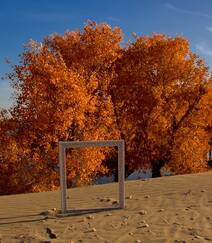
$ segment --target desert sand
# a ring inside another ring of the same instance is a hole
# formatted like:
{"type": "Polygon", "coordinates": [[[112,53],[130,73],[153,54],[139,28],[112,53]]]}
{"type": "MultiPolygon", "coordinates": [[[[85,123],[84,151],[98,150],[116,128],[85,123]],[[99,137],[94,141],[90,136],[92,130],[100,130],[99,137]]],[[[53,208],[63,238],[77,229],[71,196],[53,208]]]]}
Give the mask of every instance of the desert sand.
{"type": "MultiPolygon", "coordinates": [[[[129,243],[134,242],[153,243],[173,242],[177,243],[204,242],[212,242],[212,172],[194,174],[165,177],[153,179],[126,181],[126,208],[92,213],[92,211],[88,212],[76,212],[69,216],[65,217],[57,217],[57,210],[60,209],[60,195],[59,191],[4,196],[0,196],[0,242],[6,243],[15,242],[48,242],[67,243],[84,242],[99,243],[104,242],[129,243]]],[[[110,207],[115,205],[118,194],[118,187],[117,183],[109,183],[111,184],[99,185],[68,189],[68,208],[81,208],[110,207]]]]}

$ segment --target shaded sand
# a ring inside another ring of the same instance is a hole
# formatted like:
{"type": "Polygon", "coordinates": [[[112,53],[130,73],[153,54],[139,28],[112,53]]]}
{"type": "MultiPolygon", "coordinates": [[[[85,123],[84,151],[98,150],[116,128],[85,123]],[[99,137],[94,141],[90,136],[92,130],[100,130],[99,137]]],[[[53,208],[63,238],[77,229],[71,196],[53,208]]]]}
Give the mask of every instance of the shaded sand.
{"type": "MultiPolygon", "coordinates": [[[[7,196],[0,196],[0,242],[55,242],[62,243],[89,242],[93,243],[110,242],[122,243],[135,242],[155,243],[172,242],[178,243],[189,242],[212,242],[212,171],[204,173],[158,178],[154,179],[131,181],[126,181],[126,209],[122,210],[115,210],[83,214],[76,213],[71,216],[62,218],[55,216],[57,211],[60,207],[59,195],[59,191],[42,193],[26,194],[7,196]]],[[[68,189],[68,204],[69,208],[96,207],[110,207],[117,199],[117,183],[70,189],[68,189]]]]}

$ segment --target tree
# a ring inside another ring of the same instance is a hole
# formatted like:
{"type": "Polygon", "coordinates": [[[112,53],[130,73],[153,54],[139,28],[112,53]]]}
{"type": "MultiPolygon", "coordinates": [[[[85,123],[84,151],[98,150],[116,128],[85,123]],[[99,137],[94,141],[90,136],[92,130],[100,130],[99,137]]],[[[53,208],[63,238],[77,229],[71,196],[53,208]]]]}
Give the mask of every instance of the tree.
{"type": "MultiPolygon", "coordinates": [[[[207,128],[211,126],[212,117],[211,110],[212,76],[204,61],[190,51],[188,41],[181,37],[172,38],[164,35],[158,35],[139,37],[135,35],[136,41],[125,47],[121,47],[122,33],[119,28],[112,28],[106,24],[98,24],[89,21],[82,30],[67,32],[63,35],[56,34],[45,37],[42,43],[31,40],[26,46],[20,58],[20,63],[14,66],[13,70],[8,76],[14,89],[14,105],[9,112],[2,111],[0,117],[0,156],[1,160],[0,165],[1,174],[0,183],[0,194],[51,190],[57,188],[59,179],[58,166],[58,141],[63,140],[73,141],[77,140],[126,139],[126,168],[127,174],[134,169],[152,167],[153,177],[160,176],[160,169],[166,165],[176,173],[196,172],[207,170],[207,165],[204,156],[208,148],[209,133],[207,128]]],[[[95,176],[115,171],[117,156],[116,150],[111,148],[91,149],[86,148],[79,150],[68,149],[66,153],[68,186],[72,186],[90,183],[95,176]]]]}
{"type": "Polygon", "coordinates": [[[4,109],[0,109],[0,163],[0,174],[1,172],[0,181],[0,195],[5,194],[12,192],[18,191],[18,185],[17,180],[12,176],[17,173],[18,161],[18,149],[17,144],[14,138],[15,126],[15,125],[8,111],[4,109]]]}
{"type": "Polygon", "coordinates": [[[112,98],[117,116],[119,127],[127,143],[127,150],[129,161],[129,167],[134,169],[152,167],[153,177],[160,176],[160,169],[167,164],[176,173],[181,173],[207,170],[207,165],[203,159],[208,147],[208,138],[204,128],[211,122],[212,115],[210,107],[211,103],[211,74],[208,69],[203,60],[190,51],[188,41],[182,37],[173,38],[163,35],[156,34],[150,37],[145,36],[137,38],[135,42],[129,45],[123,52],[123,56],[118,61],[116,70],[117,74],[111,87],[112,98]]]}
{"type": "MultiPolygon", "coordinates": [[[[32,181],[30,191],[37,191],[49,189],[54,189],[58,184],[58,174],[57,170],[58,160],[58,141],[63,140],[83,140],[114,139],[119,138],[119,132],[116,125],[112,102],[107,89],[110,82],[114,75],[114,63],[119,55],[120,49],[119,44],[123,35],[117,27],[113,29],[104,23],[99,25],[89,22],[82,31],[67,32],[63,37],[56,34],[45,38],[42,44],[31,40],[26,46],[21,58],[20,64],[15,66],[13,71],[9,76],[15,90],[15,105],[10,112],[17,125],[16,141],[22,149],[22,156],[23,167],[30,171],[32,181]]],[[[95,175],[99,172],[106,173],[107,169],[100,163],[111,150],[109,147],[108,149],[86,149],[79,151],[68,150],[67,155],[67,168],[68,186],[90,182],[95,175]]]]}

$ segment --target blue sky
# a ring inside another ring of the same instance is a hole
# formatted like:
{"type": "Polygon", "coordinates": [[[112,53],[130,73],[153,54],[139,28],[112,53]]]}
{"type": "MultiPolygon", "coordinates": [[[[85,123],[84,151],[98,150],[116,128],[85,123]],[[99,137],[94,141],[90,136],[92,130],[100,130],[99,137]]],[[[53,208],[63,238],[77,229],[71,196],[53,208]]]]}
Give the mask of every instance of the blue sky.
{"type": "MultiPolygon", "coordinates": [[[[88,19],[98,22],[106,22],[111,25],[121,27],[125,35],[125,43],[131,38],[131,33],[134,32],[139,35],[149,35],[154,32],[159,33],[164,33],[172,36],[183,35],[189,39],[191,44],[191,49],[205,59],[207,64],[212,68],[212,0],[130,0],[36,0],[0,0],[0,75],[1,77],[12,68],[5,62],[6,57],[14,64],[18,63],[18,56],[23,50],[23,46],[30,38],[41,42],[43,37],[56,32],[62,34],[68,30],[73,30],[82,27],[88,19]]],[[[0,107],[8,108],[12,104],[11,91],[7,80],[0,80],[0,107]]]]}

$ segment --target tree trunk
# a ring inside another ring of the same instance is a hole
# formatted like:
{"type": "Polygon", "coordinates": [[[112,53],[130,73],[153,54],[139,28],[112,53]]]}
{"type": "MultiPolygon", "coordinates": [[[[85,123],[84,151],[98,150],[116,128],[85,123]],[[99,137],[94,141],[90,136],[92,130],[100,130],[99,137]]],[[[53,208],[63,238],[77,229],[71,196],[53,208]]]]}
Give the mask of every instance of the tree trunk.
{"type": "MultiPolygon", "coordinates": [[[[125,164],[125,179],[132,173],[135,171],[131,169],[130,170],[128,164],[125,164]]],[[[118,182],[118,169],[117,167],[114,171],[114,181],[117,182],[118,182]]]]}
{"type": "Polygon", "coordinates": [[[135,171],[131,169],[130,170],[128,164],[125,164],[125,179],[132,173],[135,171]]]}
{"type": "Polygon", "coordinates": [[[165,161],[163,160],[159,160],[161,161],[155,161],[157,162],[153,163],[152,168],[152,178],[161,177],[161,171],[160,173],[161,168],[165,165],[165,161]]]}
{"type": "Polygon", "coordinates": [[[115,169],[114,172],[114,182],[118,182],[118,169],[115,169]]]}

